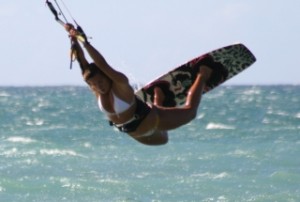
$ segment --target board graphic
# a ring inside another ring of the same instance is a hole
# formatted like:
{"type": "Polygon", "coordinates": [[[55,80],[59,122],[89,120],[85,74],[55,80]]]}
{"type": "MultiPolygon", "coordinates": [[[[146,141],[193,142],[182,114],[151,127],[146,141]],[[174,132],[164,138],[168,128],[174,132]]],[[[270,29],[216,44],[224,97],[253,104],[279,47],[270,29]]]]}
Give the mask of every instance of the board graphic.
{"type": "Polygon", "coordinates": [[[242,44],[234,44],[209,52],[194,59],[170,71],[149,83],[142,88],[137,91],[136,95],[144,101],[152,104],[154,95],[153,94],[155,87],[159,87],[163,92],[165,96],[165,100],[162,106],[171,107],[178,107],[182,106],[185,102],[187,94],[196,77],[197,72],[192,68],[206,57],[211,57],[215,63],[221,64],[228,72],[228,74],[224,81],[213,87],[214,88],[207,89],[203,92],[205,93],[213,89],[241,72],[253,64],[256,60],[255,56],[251,52],[247,47],[242,44]]]}

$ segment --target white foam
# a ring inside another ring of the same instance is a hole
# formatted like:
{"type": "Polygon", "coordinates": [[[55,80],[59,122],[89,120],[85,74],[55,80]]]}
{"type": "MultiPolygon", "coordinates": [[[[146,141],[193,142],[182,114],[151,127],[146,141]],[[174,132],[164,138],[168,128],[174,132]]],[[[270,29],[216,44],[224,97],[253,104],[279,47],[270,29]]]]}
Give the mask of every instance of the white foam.
{"type": "Polygon", "coordinates": [[[1,156],[9,157],[16,156],[18,152],[18,149],[16,148],[12,148],[12,149],[4,151],[3,153],[0,153],[0,157],[1,156]]]}
{"type": "Polygon", "coordinates": [[[80,189],[82,187],[81,184],[77,183],[72,183],[70,179],[66,178],[62,178],[61,180],[60,178],[61,185],[62,183],[62,188],[78,189],[80,189]]]}
{"type": "Polygon", "coordinates": [[[207,130],[223,130],[221,129],[229,130],[233,130],[236,128],[233,126],[231,126],[218,123],[209,123],[206,127],[207,130]]]}
{"type": "Polygon", "coordinates": [[[78,154],[74,151],[70,150],[66,150],[52,149],[41,149],[40,152],[40,154],[44,155],[55,156],[78,156],[78,154]]]}
{"type": "Polygon", "coordinates": [[[4,188],[0,186],[0,193],[5,191],[5,188],[4,188]]]}
{"type": "Polygon", "coordinates": [[[6,140],[9,142],[18,143],[27,144],[36,142],[36,141],[30,138],[23,137],[19,137],[17,136],[15,137],[10,137],[6,140]]]}
{"type": "Polygon", "coordinates": [[[103,183],[116,184],[123,184],[124,182],[118,180],[106,178],[98,180],[99,183],[103,183]]]}
{"type": "Polygon", "coordinates": [[[213,179],[222,179],[230,176],[229,175],[229,174],[225,172],[224,172],[217,174],[213,175],[213,179]]]}
{"type": "Polygon", "coordinates": [[[1,92],[0,95],[0,97],[9,97],[10,95],[4,92],[1,92]]]}
{"type": "Polygon", "coordinates": [[[26,125],[31,126],[42,126],[44,124],[44,120],[40,119],[35,119],[31,121],[28,121],[27,120],[26,125]]]}
{"type": "Polygon", "coordinates": [[[86,148],[91,148],[92,146],[92,144],[88,142],[86,142],[82,145],[86,148]]]}
{"type": "Polygon", "coordinates": [[[247,151],[238,149],[232,152],[229,152],[228,155],[237,157],[241,157],[254,158],[254,157],[251,151],[247,151]]]}
{"type": "Polygon", "coordinates": [[[260,89],[254,88],[250,89],[248,89],[243,92],[244,95],[260,95],[261,93],[260,89]]]}
{"type": "Polygon", "coordinates": [[[194,174],[193,177],[204,177],[214,180],[222,179],[231,176],[226,172],[219,173],[215,173],[205,172],[207,173],[194,174]]]}
{"type": "Polygon", "coordinates": [[[196,119],[202,119],[206,116],[205,115],[204,113],[200,113],[197,117],[196,119]]]}

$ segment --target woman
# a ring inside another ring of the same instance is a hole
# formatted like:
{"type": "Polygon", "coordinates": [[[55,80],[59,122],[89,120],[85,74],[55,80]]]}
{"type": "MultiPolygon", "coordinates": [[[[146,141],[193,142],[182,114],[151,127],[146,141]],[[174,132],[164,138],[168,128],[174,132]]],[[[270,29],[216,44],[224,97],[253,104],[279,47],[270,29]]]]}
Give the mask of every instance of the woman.
{"type": "MultiPolygon", "coordinates": [[[[71,25],[66,27],[73,42],[79,64],[81,68],[83,77],[86,82],[94,93],[98,101],[100,110],[104,112],[110,121],[111,125],[116,126],[120,131],[125,132],[133,138],[141,143],[149,145],[159,145],[168,143],[168,136],[167,131],[174,129],[186,124],[195,118],[201,98],[202,92],[206,85],[210,80],[211,75],[215,77],[212,69],[204,64],[199,64],[197,77],[194,83],[189,90],[187,100],[184,107],[180,108],[171,107],[167,108],[162,106],[164,99],[164,95],[158,87],[154,89],[155,94],[153,105],[149,105],[136,97],[133,89],[129,83],[128,78],[122,73],[114,69],[109,65],[101,54],[88,42],[83,42],[84,47],[94,62],[90,64],[85,57],[83,50],[75,37],[79,34],[71,25]]],[[[223,79],[220,76],[218,83],[223,79]]]]}

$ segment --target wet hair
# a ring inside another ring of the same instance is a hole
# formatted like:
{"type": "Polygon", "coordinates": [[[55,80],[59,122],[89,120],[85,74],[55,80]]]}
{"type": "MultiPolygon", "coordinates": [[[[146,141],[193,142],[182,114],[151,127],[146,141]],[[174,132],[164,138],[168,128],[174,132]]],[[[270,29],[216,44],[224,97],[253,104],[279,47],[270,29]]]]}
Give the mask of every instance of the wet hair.
{"type": "Polygon", "coordinates": [[[95,63],[90,63],[87,70],[86,68],[83,72],[84,77],[85,81],[89,80],[90,79],[96,75],[96,74],[100,74],[104,75],[104,73],[99,69],[95,63]]]}

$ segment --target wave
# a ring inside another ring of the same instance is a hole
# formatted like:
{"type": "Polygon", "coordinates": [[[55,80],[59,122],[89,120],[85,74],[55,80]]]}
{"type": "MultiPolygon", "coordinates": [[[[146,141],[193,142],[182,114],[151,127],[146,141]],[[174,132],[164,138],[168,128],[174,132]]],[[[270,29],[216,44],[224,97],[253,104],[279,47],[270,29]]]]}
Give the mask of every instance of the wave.
{"type": "Polygon", "coordinates": [[[242,157],[251,158],[255,158],[255,156],[252,151],[242,150],[238,149],[234,151],[228,153],[229,156],[236,157],[242,157]]]}
{"type": "Polygon", "coordinates": [[[243,94],[246,95],[260,95],[261,93],[261,89],[257,87],[255,87],[248,89],[244,90],[243,94]]]}
{"type": "Polygon", "coordinates": [[[194,174],[191,176],[196,177],[202,177],[214,180],[216,180],[226,178],[231,176],[226,172],[216,173],[206,172],[204,173],[194,174]]]}
{"type": "Polygon", "coordinates": [[[10,94],[9,94],[5,92],[0,92],[0,97],[10,97],[10,94]]]}
{"type": "Polygon", "coordinates": [[[77,153],[75,151],[71,150],[67,150],[51,149],[41,149],[40,152],[42,155],[58,156],[63,156],[67,155],[72,156],[77,156],[77,153]]]}
{"type": "Polygon", "coordinates": [[[30,138],[24,137],[14,136],[16,137],[10,137],[6,140],[9,142],[17,143],[28,144],[36,142],[37,141],[30,138]]]}
{"type": "Polygon", "coordinates": [[[207,127],[206,125],[206,130],[223,130],[221,129],[230,130],[235,130],[235,127],[233,126],[223,124],[217,123],[208,123],[207,127]]]}
{"type": "Polygon", "coordinates": [[[27,126],[42,126],[43,125],[45,121],[42,119],[36,119],[32,120],[28,120],[26,123],[27,126]]]}
{"type": "Polygon", "coordinates": [[[40,152],[41,155],[52,156],[73,156],[86,158],[85,156],[81,155],[76,152],[72,150],[68,150],[52,149],[41,149],[40,152]]]}

